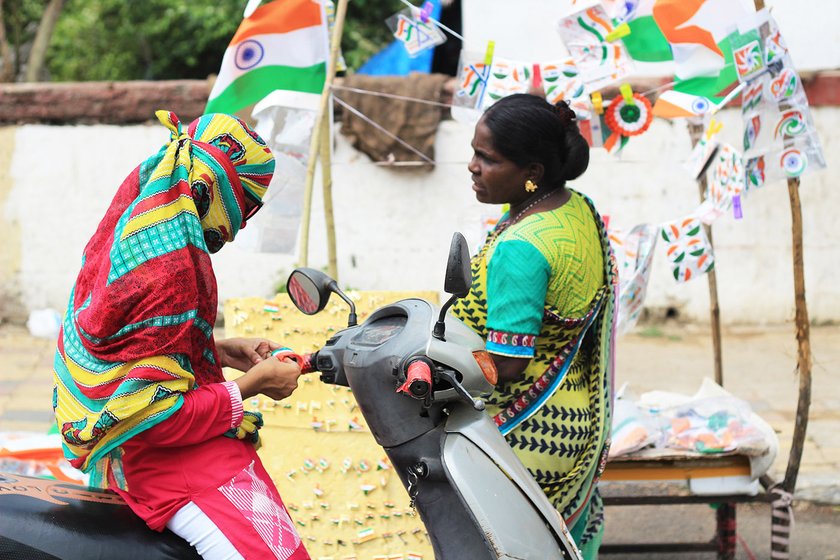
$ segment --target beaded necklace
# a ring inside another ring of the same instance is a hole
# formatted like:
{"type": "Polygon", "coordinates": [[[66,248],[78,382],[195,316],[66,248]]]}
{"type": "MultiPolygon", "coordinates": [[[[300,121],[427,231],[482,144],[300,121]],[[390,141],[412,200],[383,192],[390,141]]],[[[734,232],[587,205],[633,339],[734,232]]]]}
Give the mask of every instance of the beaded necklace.
{"type": "Polygon", "coordinates": [[[509,224],[513,224],[517,222],[526,212],[541,202],[547,199],[557,191],[557,189],[553,189],[543,194],[537,198],[532,202],[526,206],[523,210],[519,211],[516,215],[509,220],[509,224]]]}

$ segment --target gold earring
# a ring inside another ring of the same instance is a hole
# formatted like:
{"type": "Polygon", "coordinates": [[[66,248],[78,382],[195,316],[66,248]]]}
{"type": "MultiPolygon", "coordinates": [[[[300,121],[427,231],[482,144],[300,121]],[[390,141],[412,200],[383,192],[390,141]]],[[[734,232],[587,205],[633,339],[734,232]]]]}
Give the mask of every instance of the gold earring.
{"type": "Polygon", "coordinates": [[[525,183],[525,190],[528,192],[534,192],[538,189],[538,185],[531,180],[529,178],[525,183]]]}

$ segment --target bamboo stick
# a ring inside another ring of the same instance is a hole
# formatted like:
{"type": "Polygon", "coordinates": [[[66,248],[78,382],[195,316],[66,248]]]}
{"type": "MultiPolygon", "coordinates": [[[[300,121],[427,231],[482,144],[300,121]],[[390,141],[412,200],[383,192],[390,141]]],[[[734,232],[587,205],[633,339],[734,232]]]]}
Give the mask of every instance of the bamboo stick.
{"type": "Polygon", "coordinates": [[[328,273],[333,279],[338,280],[335,223],[333,210],[332,187],[331,160],[331,148],[330,119],[324,119],[322,124],[320,156],[322,171],[322,177],[324,212],[325,218],[328,259],[328,273]]]}
{"type": "Polygon", "coordinates": [[[319,109],[312,132],[304,191],[304,200],[301,224],[300,255],[297,263],[302,266],[308,266],[309,236],[313,188],[315,172],[319,154],[323,145],[321,139],[323,131],[323,123],[326,117],[331,97],[331,89],[334,78],[346,14],[348,0],[338,0],[336,8],[334,27],[330,42],[330,52],[324,85],[322,90],[319,109]]]}

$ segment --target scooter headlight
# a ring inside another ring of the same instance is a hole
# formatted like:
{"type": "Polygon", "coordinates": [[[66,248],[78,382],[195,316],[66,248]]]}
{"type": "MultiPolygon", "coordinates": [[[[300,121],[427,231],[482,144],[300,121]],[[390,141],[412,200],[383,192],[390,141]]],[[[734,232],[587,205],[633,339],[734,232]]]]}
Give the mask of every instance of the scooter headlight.
{"type": "Polygon", "coordinates": [[[498,376],[497,370],[493,359],[487,351],[475,351],[473,354],[474,358],[478,364],[485,378],[490,384],[495,386],[497,384],[498,376]]]}

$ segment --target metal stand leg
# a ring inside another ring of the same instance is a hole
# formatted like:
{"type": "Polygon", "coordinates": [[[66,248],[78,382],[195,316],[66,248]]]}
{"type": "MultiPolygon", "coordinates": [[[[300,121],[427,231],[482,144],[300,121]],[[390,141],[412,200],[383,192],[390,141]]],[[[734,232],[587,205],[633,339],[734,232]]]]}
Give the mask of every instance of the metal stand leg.
{"type": "Polygon", "coordinates": [[[736,506],[734,503],[721,503],[716,511],[716,517],[718,560],[734,560],[735,556],[737,541],[736,506]]]}

